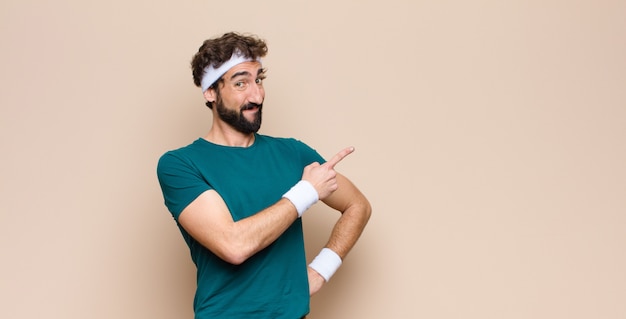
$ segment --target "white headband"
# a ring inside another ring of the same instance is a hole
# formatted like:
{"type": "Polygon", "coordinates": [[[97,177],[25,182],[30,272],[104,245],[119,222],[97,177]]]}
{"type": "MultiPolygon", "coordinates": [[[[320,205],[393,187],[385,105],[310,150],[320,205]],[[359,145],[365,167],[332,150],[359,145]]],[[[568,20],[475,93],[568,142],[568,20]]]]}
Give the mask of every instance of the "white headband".
{"type": "Polygon", "coordinates": [[[201,81],[201,87],[203,93],[216,81],[223,75],[231,68],[239,64],[244,62],[255,61],[261,62],[260,58],[254,59],[246,57],[239,51],[235,51],[229,60],[225,62],[219,67],[215,68],[211,65],[204,68],[204,73],[203,77],[201,81]]]}

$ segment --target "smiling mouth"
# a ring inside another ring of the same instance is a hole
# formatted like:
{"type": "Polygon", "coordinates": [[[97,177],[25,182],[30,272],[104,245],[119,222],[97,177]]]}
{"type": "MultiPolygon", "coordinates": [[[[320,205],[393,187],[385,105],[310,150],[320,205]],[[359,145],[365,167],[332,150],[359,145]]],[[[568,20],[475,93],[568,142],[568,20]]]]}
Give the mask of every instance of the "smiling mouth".
{"type": "Polygon", "coordinates": [[[241,108],[242,111],[253,110],[257,110],[261,108],[262,106],[263,105],[255,104],[251,104],[251,103],[246,105],[241,108]]]}

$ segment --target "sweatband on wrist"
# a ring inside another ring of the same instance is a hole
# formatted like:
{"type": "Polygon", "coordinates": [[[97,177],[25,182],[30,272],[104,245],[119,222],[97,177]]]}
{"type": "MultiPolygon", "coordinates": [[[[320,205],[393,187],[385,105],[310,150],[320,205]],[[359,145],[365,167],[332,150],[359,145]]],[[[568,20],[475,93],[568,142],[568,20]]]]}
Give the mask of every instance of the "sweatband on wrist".
{"type": "Polygon", "coordinates": [[[288,199],[295,207],[297,211],[299,217],[301,217],[304,212],[319,200],[319,196],[316,189],[312,185],[309,181],[301,180],[282,196],[283,197],[288,199]]]}
{"type": "Polygon", "coordinates": [[[342,261],[339,255],[332,250],[328,248],[323,248],[320,252],[309,265],[309,266],[317,272],[324,278],[327,283],[341,265],[342,261]]]}

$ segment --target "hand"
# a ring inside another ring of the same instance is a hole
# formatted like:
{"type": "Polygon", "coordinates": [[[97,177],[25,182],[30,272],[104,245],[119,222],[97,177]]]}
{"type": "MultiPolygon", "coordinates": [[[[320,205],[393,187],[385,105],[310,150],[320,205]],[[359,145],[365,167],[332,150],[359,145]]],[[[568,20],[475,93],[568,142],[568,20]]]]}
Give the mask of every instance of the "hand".
{"type": "Polygon", "coordinates": [[[308,278],[309,286],[309,291],[311,297],[321,289],[325,282],[325,279],[318,273],[310,267],[307,267],[308,278]]]}
{"type": "Polygon", "coordinates": [[[317,191],[319,199],[321,200],[327,197],[335,191],[338,187],[336,179],[336,172],[334,168],[339,162],[354,151],[354,147],[348,147],[339,152],[335,156],[325,163],[321,165],[319,163],[315,162],[305,167],[303,172],[302,179],[310,182],[317,191]]]}

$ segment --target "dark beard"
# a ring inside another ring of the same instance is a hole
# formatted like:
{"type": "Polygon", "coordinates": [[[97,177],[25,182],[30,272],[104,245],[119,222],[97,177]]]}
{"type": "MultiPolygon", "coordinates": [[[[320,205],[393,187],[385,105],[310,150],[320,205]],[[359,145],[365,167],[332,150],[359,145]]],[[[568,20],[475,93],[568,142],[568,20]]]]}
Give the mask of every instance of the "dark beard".
{"type": "Polygon", "coordinates": [[[240,111],[230,110],[225,107],[220,99],[216,104],[217,113],[220,119],[229,125],[236,130],[240,132],[245,134],[256,133],[260,128],[262,120],[262,104],[249,103],[240,108],[240,111]],[[258,107],[258,111],[255,113],[253,121],[248,121],[243,115],[243,111],[254,107],[258,107]]]}

